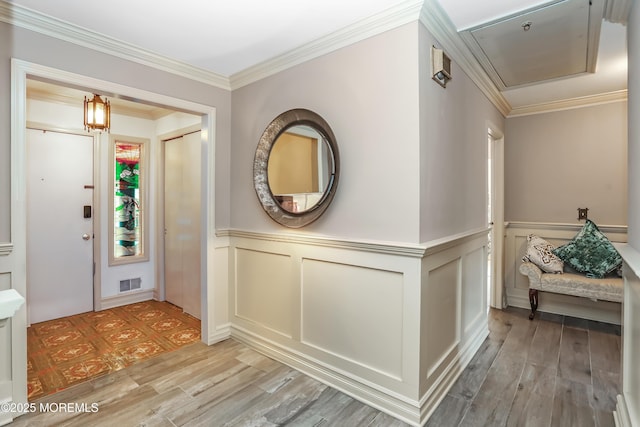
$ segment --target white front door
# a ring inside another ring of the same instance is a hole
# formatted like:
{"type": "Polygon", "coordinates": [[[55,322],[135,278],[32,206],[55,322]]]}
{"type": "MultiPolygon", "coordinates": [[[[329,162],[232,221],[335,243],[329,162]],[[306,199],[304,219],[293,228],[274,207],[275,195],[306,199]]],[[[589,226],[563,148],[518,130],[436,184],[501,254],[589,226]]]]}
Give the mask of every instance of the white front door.
{"type": "Polygon", "coordinates": [[[27,295],[28,323],[35,323],[94,310],[93,309],[93,137],[29,129],[27,133],[27,295]]]}
{"type": "Polygon", "coordinates": [[[184,312],[201,319],[200,246],[200,175],[200,153],[201,135],[199,131],[175,139],[164,141],[165,157],[164,184],[165,218],[165,294],[166,300],[182,308],[184,312]]]}

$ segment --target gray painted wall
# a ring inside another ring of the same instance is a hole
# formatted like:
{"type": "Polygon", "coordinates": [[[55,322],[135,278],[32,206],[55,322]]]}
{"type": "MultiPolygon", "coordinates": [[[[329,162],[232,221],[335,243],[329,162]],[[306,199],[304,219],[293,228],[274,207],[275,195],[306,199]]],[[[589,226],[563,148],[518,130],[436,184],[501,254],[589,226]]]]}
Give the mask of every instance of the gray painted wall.
{"type": "Polygon", "coordinates": [[[430,53],[431,45],[440,45],[425,28],[421,26],[419,51],[420,61],[420,197],[420,241],[425,242],[487,226],[487,170],[488,161],[487,144],[489,126],[504,131],[504,118],[468,77],[453,62],[452,67],[452,79],[444,89],[431,79],[430,53]]]}
{"type": "Polygon", "coordinates": [[[418,242],[419,217],[418,85],[418,50],[417,23],[412,23],[365,40],[294,67],[234,91],[232,95],[232,128],[231,183],[232,228],[268,232],[290,231],[271,220],[260,206],[253,187],[252,174],[254,154],[259,139],[266,126],[280,113],[293,108],[305,108],[315,111],[329,123],[336,137],[341,159],[341,173],[338,190],[334,200],[322,217],[300,231],[348,238],[411,242],[418,242]]]}
{"type": "Polygon", "coordinates": [[[257,142],[268,123],[280,113],[298,107],[314,110],[327,120],[336,135],[340,151],[342,172],[338,191],[333,203],[320,219],[301,231],[349,238],[418,243],[453,235],[486,226],[487,127],[489,122],[502,129],[505,120],[466,75],[454,66],[454,80],[444,90],[430,79],[430,46],[437,43],[422,24],[411,23],[300,65],[232,92],[232,228],[267,232],[288,231],[269,219],[259,205],[252,183],[252,163],[257,142]]]}
{"type": "Polygon", "coordinates": [[[589,218],[598,224],[607,225],[627,225],[627,102],[617,102],[609,104],[507,119],[505,142],[505,220],[558,223],[577,223],[577,208],[589,208],[589,218]]]}

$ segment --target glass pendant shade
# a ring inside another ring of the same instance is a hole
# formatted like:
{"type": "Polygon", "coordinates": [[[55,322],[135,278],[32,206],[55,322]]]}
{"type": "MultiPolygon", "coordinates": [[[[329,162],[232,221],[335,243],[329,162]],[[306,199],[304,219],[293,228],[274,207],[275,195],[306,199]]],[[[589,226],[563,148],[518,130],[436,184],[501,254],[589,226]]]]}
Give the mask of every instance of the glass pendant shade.
{"type": "Polygon", "coordinates": [[[86,131],[104,131],[108,132],[110,127],[110,104],[108,100],[102,100],[99,95],[95,95],[90,101],[85,96],[84,105],[84,126],[86,131]]]}

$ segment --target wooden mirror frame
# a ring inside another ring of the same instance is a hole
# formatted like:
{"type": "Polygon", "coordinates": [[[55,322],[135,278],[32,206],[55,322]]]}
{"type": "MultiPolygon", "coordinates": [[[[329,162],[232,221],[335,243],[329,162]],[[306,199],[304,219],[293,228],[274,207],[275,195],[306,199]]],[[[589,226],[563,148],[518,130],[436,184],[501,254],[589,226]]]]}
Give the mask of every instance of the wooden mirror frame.
{"type": "Polygon", "coordinates": [[[337,188],[340,168],[339,154],[335,136],[327,122],[319,115],[309,110],[303,109],[292,109],[277,116],[266,128],[259,141],[254,158],[254,187],[259,200],[266,213],[275,221],[282,225],[292,228],[299,228],[307,225],[318,219],[325,211],[333,199],[337,188]],[[268,181],[268,163],[272,148],[279,136],[288,129],[300,125],[309,126],[319,133],[327,145],[333,161],[330,170],[328,183],[319,202],[309,209],[302,212],[292,212],[285,210],[275,198],[268,181]]]}

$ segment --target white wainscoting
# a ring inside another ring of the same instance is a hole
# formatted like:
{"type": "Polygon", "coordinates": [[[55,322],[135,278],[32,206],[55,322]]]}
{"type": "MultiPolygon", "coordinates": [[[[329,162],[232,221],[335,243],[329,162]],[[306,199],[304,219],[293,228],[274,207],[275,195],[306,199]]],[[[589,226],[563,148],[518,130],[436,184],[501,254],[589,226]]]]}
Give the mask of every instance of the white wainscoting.
{"type": "MultiPolygon", "coordinates": [[[[11,329],[11,319],[4,327],[0,328],[0,403],[12,402],[12,390],[11,329]]],[[[11,268],[9,264],[10,259],[9,256],[12,248],[10,244],[2,243],[0,246],[0,291],[11,289],[11,268]]],[[[0,411],[0,425],[8,424],[13,419],[10,413],[0,411]]]]}
{"type": "Polygon", "coordinates": [[[274,358],[322,381],[360,400],[413,425],[423,424],[469,361],[487,335],[486,255],[487,231],[483,229],[429,244],[418,245],[338,240],[298,234],[265,234],[232,230],[220,232],[230,239],[229,254],[229,315],[233,337],[274,358]]]}
{"type": "MultiPolygon", "coordinates": [[[[575,224],[566,224],[522,222],[509,222],[506,228],[505,253],[505,287],[508,305],[518,307],[530,309],[528,294],[528,278],[520,273],[518,269],[526,249],[527,235],[536,234],[557,247],[569,242],[582,228],[583,223],[575,224]]],[[[621,304],[604,301],[593,301],[585,298],[542,292],[539,296],[539,302],[538,311],[546,312],[617,324],[621,324],[621,304]]],[[[627,236],[627,226],[598,225],[599,229],[613,242],[626,242],[627,236]]]]}
{"type": "Polygon", "coordinates": [[[427,419],[467,365],[488,334],[487,255],[487,230],[482,230],[444,242],[439,242],[428,249],[422,263],[421,328],[420,392],[421,396],[422,418],[427,419]]]}
{"type": "MultiPolygon", "coordinates": [[[[22,390],[20,385],[26,384],[26,334],[22,331],[26,330],[26,309],[24,304],[19,310],[0,330],[0,403],[26,403],[26,390],[22,390]],[[16,337],[25,336],[25,339],[18,342],[12,340],[16,337]]],[[[0,242],[0,290],[7,290],[13,288],[15,278],[14,267],[13,244],[0,242]]],[[[0,425],[8,424],[19,414],[0,411],[0,425]]],[[[26,296],[23,290],[17,289],[22,296],[26,296]]]]}
{"type": "Polygon", "coordinates": [[[630,427],[640,425],[640,366],[638,362],[640,355],[640,252],[625,244],[616,245],[624,260],[623,274],[625,282],[623,309],[622,364],[622,393],[618,396],[616,409],[614,417],[617,427],[630,427]]]}

